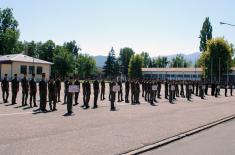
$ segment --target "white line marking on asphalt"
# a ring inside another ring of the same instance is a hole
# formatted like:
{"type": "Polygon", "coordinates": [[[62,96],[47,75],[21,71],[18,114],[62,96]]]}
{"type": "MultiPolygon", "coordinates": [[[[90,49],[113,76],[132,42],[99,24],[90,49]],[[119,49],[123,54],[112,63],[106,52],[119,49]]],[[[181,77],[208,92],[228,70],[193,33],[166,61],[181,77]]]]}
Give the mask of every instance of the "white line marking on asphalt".
{"type": "Polygon", "coordinates": [[[28,114],[32,114],[32,112],[26,112],[22,113],[14,113],[4,114],[0,114],[0,116],[7,116],[20,115],[28,114]]]}

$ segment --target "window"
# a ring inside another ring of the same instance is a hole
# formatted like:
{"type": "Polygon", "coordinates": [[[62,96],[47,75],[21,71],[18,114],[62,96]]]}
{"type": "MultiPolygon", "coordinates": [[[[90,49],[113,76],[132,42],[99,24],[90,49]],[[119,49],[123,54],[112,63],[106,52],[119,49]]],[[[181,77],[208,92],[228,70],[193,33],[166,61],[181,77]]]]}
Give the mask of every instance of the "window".
{"type": "Polygon", "coordinates": [[[21,65],[20,69],[20,73],[23,74],[27,73],[27,66],[25,65],[21,65]]]}
{"type": "Polygon", "coordinates": [[[41,67],[37,67],[37,74],[42,74],[42,72],[43,68],[41,67]]]}
{"type": "Polygon", "coordinates": [[[29,74],[33,74],[35,71],[35,67],[33,66],[29,66],[29,74]]]}

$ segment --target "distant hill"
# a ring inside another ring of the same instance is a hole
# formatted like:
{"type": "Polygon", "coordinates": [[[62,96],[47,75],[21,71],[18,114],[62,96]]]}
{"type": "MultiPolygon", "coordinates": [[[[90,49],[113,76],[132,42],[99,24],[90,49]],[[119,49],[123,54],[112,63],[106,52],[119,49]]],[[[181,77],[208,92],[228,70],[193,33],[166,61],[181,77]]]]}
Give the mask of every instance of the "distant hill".
{"type": "MultiPolygon", "coordinates": [[[[197,52],[193,52],[195,53],[187,54],[182,54],[187,61],[191,61],[193,65],[194,63],[195,65],[195,60],[197,61],[200,57],[201,53],[197,52]]],[[[99,56],[94,56],[94,57],[96,61],[96,66],[99,67],[103,67],[107,58],[107,56],[97,55],[99,56]]],[[[174,54],[172,55],[165,56],[169,59],[167,60],[170,60],[176,56],[178,54],[174,54]]]]}

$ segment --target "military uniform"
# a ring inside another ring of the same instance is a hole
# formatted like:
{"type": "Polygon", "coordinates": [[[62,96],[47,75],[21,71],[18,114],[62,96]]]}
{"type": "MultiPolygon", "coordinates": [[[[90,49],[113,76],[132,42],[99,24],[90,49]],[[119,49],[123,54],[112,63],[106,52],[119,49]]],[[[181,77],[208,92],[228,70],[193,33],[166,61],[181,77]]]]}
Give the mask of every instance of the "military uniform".
{"type": "Polygon", "coordinates": [[[88,109],[89,108],[89,104],[91,91],[91,87],[89,81],[85,81],[85,100],[83,101],[85,101],[84,105],[84,109],[88,109]]]}
{"type": "Polygon", "coordinates": [[[135,93],[134,98],[136,99],[134,99],[136,104],[140,104],[139,98],[140,94],[140,85],[138,81],[136,81],[135,84],[135,93]]]}
{"type": "Polygon", "coordinates": [[[76,105],[80,104],[78,102],[79,93],[80,89],[80,84],[79,80],[75,80],[74,85],[76,85],[78,88],[78,92],[75,92],[75,105],[76,105]]]}
{"type": "Polygon", "coordinates": [[[23,106],[27,105],[28,93],[29,89],[29,85],[28,81],[26,77],[26,74],[25,77],[21,80],[22,92],[22,106],[23,106]]]}
{"type": "Polygon", "coordinates": [[[94,95],[94,103],[93,107],[94,109],[98,107],[97,103],[99,92],[99,83],[96,79],[93,83],[94,95]]]}
{"type": "Polygon", "coordinates": [[[69,81],[67,78],[64,82],[64,104],[67,104],[67,98],[69,86],[69,81]]]}
{"type": "Polygon", "coordinates": [[[118,102],[122,102],[123,100],[123,95],[122,88],[122,84],[121,79],[118,83],[118,84],[120,88],[120,90],[118,92],[118,102]]]}
{"type": "Polygon", "coordinates": [[[48,82],[48,93],[49,103],[50,109],[51,111],[55,111],[56,109],[57,95],[56,84],[53,79],[52,77],[48,82]]]}
{"type": "Polygon", "coordinates": [[[125,83],[125,102],[128,103],[129,103],[129,94],[130,86],[130,82],[127,80],[125,83]]]}
{"type": "Polygon", "coordinates": [[[19,88],[19,81],[17,79],[17,74],[15,74],[15,77],[12,81],[12,86],[11,84],[12,90],[12,105],[16,104],[17,92],[18,94],[19,88]]]}
{"type": "Polygon", "coordinates": [[[105,100],[105,81],[103,79],[101,82],[101,92],[100,96],[101,100],[105,100]]]}
{"type": "Polygon", "coordinates": [[[135,97],[134,99],[135,95],[134,97],[135,93],[135,82],[133,81],[131,81],[131,103],[132,105],[135,104],[135,97]]]}
{"type": "Polygon", "coordinates": [[[32,99],[34,103],[34,107],[37,107],[36,103],[36,99],[37,87],[36,82],[34,78],[34,74],[32,77],[32,78],[29,83],[30,91],[30,107],[32,107],[32,99]]]}
{"type": "Polygon", "coordinates": [[[114,86],[117,84],[115,82],[111,82],[110,85],[110,89],[111,87],[110,92],[110,101],[111,105],[110,103],[111,107],[111,111],[115,111],[116,109],[115,105],[116,93],[113,89],[113,85],[114,86]]]}
{"type": "Polygon", "coordinates": [[[185,98],[184,91],[184,83],[182,81],[180,85],[181,86],[180,93],[181,97],[184,98],[185,98]]]}
{"type": "Polygon", "coordinates": [[[56,91],[57,95],[57,102],[61,102],[60,99],[61,85],[61,81],[59,77],[58,76],[55,82],[56,84],[56,89],[57,93],[56,91]]]}
{"type": "MultiPolygon", "coordinates": [[[[66,100],[67,106],[67,111],[68,115],[70,115],[74,112],[72,110],[73,104],[73,97],[74,93],[72,92],[67,92],[67,102],[66,100]]],[[[70,78],[70,81],[67,82],[69,88],[69,85],[73,85],[74,83],[73,84],[73,80],[74,79],[70,78]]]]}
{"type": "Polygon", "coordinates": [[[7,74],[5,74],[5,76],[1,83],[2,91],[3,102],[6,103],[8,102],[9,92],[9,82],[7,78],[7,74]]]}
{"type": "Polygon", "coordinates": [[[44,73],[42,79],[39,83],[39,88],[40,102],[40,108],[42,112],[46,112],[47,110],[46,111],[47,96],[47,82],[45,81],[45,77],[44,73]]]}
{"type": "Polygon", "coordinates": [[[168,99],[168,81],[166,79],[165,84],[165,99],[168,99]]]}

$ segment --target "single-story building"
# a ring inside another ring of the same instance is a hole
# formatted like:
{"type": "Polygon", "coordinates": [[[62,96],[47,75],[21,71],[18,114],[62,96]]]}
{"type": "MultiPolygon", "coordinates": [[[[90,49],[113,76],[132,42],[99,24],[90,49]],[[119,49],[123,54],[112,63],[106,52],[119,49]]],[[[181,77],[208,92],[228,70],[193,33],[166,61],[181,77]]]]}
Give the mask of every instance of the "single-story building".
{"type": "MultiPolygon", "coordinates": [[[[203,72],[202,68],[142,68],[142,70],[144,78],[159,78],[163,80],[167,79],[172,80],[200,80],[203,76],[203,72]]],[[[229,73],[229,79],[235,79],[235,68],[231,68],[232,71],[233,72],[229,73]]],[[[221,80],[222,78],[222,76],[225,80],[227,75],[225,75],[221,76],[221,80]]]]}
{"type": "Polygon", "coordinates": [[[18,78],[22,78],[25,72],[26,73],[27,73],[29,78],[31,78],[32,74],[35,73],[35,78],[38,82],[41,78],[41,74],[44,73],[46,73],[46,79],[49,79],[49,77],[51,74],[51,66],[53,63],[42,60],[25,55],[21,54],[13,54],[9,55],[5,55],[0,57],[0,71],[1,79],[3,79],[4,75],[4,74],[8,74],[8,78],[11,80],[14,76],[14,74],[18,74],[18,78]]]}

